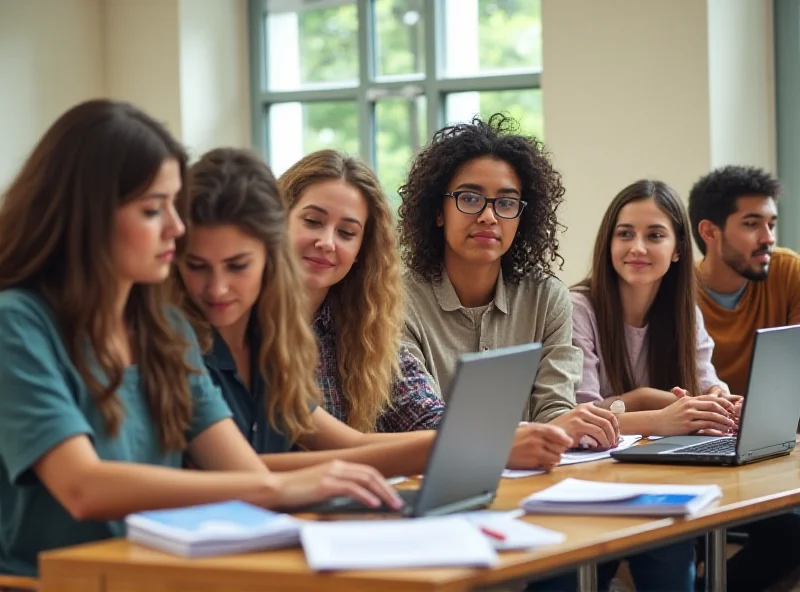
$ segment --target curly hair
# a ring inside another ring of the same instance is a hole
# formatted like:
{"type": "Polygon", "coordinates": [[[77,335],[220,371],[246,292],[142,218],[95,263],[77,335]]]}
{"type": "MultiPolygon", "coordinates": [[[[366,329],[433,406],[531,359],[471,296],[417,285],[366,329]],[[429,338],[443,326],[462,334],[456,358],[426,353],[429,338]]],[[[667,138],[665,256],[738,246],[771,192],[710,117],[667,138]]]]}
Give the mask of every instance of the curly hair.
{"type": "Polygon", "coordinates": [[[777,178],[765,171],[756,167],[730,165],[715,170],[698,180],[691,189],[689,196],[689,212],[694,240],[702,254],[706,255],[706,245],[699,232],[699,223],[703,220],[708,220],[720,228],[724,229],[728,217],[737,211],[737,198],[744,196],[758,196],[771,197],[777,200],[781,192],[781,185],[777,178]]]}
{"type": "Polygon", "coordinates": [[[390,205],[374,172],[361,160],[330,150],[323,150],[308,155],[295,164],[280,177],[278,182],[291,211],[308,188],[315,184],[332,179],[342,179],[360,191],[368,206],[368,218],[357,260],[343,280],[330,288],[327,298],[330,303],[335,330],[339,375],[342,381],[344,394],[350,408],[346,424],[364,433],[375,432],[377,419],[390,404],[391,381],[399,375],[398,352],[404,324],[403,288],[390,205]]]}
{"type": "MultiPolygon", "coordinates": [[[[117,210],[145,193],[166,160],[177,161],[183,181],[187,159],[183,148],[163,126],[130,104],[101,99],[87,101],[68,110],[46,132],[0,201],[0,290],[20,287],[31,290],[46,301],[52,309],[71,360],[86,385],[111,437],[116,435],[125,418],[125,408],[116,393],[123,380],[125,363],[108,339],[111,331],[118,324],[116,268],[111,255],[114,236],[114,218],[117,210]]],[[[192,416],[189,375],[195,371],[184,358],[189,345],[168,317],[164,284],[134,284],[124,309],[124,321],[133,333],[131,341],[148,406],[163,451],[183,451],[192,416]]],[[[180,212],[182,187],[176,203],[180,212]]]]}
{"type": "Polygon", "coordinates": [[[448,126],[439,130],[416,157],[409,172],[407,181],[399,190],[402,201],[399,211],[399,240],[405,265],[425,280],[430,281],[441,277],[444,261],[445,238],[443,228],[437,226],[436,219],[449,183],[462,165],[479,157],[490,156],[506,162],[514,168],[521,181],[522,199],[528,204],[521,214],[518,230],[510,248],[500,259],[504,279],[516,284],[531,273],[537,280],[553,274],[553,263],[562,268],[563,259],[558,252],[558,232],[564,228],[557,220],[556,212],[565,192],[560,173],[554,169],[542,142],[534,138],[518,134],[518,122],[498,112],[485,121],[476,116],[471,122],[448,126]]]}
{"type": "MultiPolygon", "coordinates": [[[[258,356],[259,369],[272,394],[267,399],[267,415],[271,426],[294,441],[313,430],[309,409],[311,404],[319,402],[320,396],[312,369],[316,367],[318,358],[317,344],[308,321],[308,305],[298,264],[290,246],[286,227],[284,206],[273,174],[260,157],[245,149],[219,148],[206,153],[189,169],[188,188],[189,198],[188,233],[178,244],[178,253],[181,260],[185,254],[189,237],[195,228],[231,225],[264,243],[267,257],[259,297],[252,310],[259,323],[261,340],[258,356]]],[[[173,272],[173,280],[177,299],[197,333],[202,346],[207,350],[212,344],[211,326],[189,297],[179,272],[173,272]]]]}

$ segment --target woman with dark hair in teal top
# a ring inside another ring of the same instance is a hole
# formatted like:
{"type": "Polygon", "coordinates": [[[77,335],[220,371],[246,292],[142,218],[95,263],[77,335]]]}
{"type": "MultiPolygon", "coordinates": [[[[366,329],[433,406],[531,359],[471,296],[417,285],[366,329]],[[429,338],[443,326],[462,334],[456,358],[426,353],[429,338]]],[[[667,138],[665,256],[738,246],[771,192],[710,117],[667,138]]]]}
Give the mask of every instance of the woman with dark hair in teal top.
{"type": "Polygon", "coordinates": [[[124,534],[123,517],[132,512],[236,499],[276,508],[303,505],[337,495],[351,495],[377,506],[380,498],[397,507],[401,501],[373,468],[334,462],[307,470],[270,474],[231,421],[229,409],[206,373],[192,330],[179,312],[166,306],[161,284],[168,277],[176,240],[185,230],[175,204],[180,204],[187,159],[182,148],[161,125],[128,104],[96,99],[70,109],[47,131],[3,197],[0,213],[0,524],[0,573],[35,575],[40,551],[124,534]],[[184,453],[205,472],[180,470],[184,453]]]}

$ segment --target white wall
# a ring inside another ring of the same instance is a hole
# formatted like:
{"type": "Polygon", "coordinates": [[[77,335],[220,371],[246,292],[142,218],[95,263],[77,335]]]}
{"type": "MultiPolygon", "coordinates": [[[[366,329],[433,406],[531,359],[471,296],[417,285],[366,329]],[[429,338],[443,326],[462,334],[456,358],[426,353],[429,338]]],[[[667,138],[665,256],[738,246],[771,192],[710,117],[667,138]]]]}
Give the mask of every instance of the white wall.
{"type": "Polygon", "coordinates": [[[180,0],[180,72],[181,124],[184,142],[195,157],[211,148],[221,146],[250,146],[249,50],[246,2],[226,0],[180,0]]]}
{"type": "Polygon", "coordinates": [[[731,163],[748,163],[775,170],[774,77],[772,70],[771,0],[543,0],[543,95],[545,140],[563,177],[567,193],[560,219],[568,228],[561,241],[565,265],[560,277],[571,284],[587,274],[596,232],[607,205],[621,189],[637,179],[650,177],[668,182],[685,198],[692,184],[713,167],[731,163]]]}
{"type": "Polygon", "coordinates": [[[77,102],[102,95],[104,91],[102,64],[101,0],[0,0],[0,191],[9,183],[40,136],[61,113],[77,102]]]}
{"type": "Polygon", "coordinates": [[[182,136],[180,77],[179,0],[103,0],[104,19],[103,28],[105,60],[103,66],[107,94],[110,98],[129,101],[140,107],[152,116],[165,123],[172,133],[178,137],[182,136]]]}
{"type": "Polygon", "coordinates": [[[667,181],[684,194],[695,179],[710,168],[709,105],[707,63],[706,4],[697,0],[543,0],[543,97],[545,136],[557,167],[563,172],[566,194],[561,219],[568,229],[562,240],[562,254],[566,261],[561,277],[570,284],[587,274],[596,231],[608,203],[623,187],[640,178],[651,177],[667,181]]]}
{"type": "Polygon", "coordinates": [[[772,3],[764,0],[708,0],[709,46],[711,150],[711,166],[715,167],[730,164],[742,164],[758,166],[776,173],[774,37],[772,3]]]}
{"type": "Polygon", "coordinates": [[[0,189],[7,185],[41,135],[63,111],[82,100],[102,96],[131,101],[165,124],[196,155],[216,145],[250,146],[250,125],[247,35],[247,0],[0,0],[0,189]]]}

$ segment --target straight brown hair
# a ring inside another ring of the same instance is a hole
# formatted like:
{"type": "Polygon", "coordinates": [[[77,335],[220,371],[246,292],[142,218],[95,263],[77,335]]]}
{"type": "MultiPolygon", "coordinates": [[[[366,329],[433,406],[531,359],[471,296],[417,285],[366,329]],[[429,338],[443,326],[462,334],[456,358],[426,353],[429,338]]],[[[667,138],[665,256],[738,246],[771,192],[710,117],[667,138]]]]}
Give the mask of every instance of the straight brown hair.
{"type": "Polygon", "coordinates": [[[646,317],[648,325],[648,368],[650,387],[668,391],[677,386],[687,389],[692,395],[700,394],[697,367],[696,279],[691,239],[691,228],[685,206],[674,189],[660,181],[640,180],[623,189],[611,202],[602,220],[595,243],[590,276],[572,289],[587,290],[597,318],[602,357],[614,393],[620,395],[635,389],[625,336],[624,319],[619,288],[619,277],[613,266],[611,258],[611,243],[620,211],[626,204],[652,198],[660,209],[670,218],[676,237],[676,243],[679,259],[671,264],[660,285],[654,301],[646,317]]]}
{"type": "MultiPolygon", "coordinates": [[[[110,330],[116,323],[116,275],[111,254],[116,209],[141,195],[151,184],[165,161],[174,158],[184,179],[187,160],[182,147],[159,123],[129,104],[107,100],[92,100],[75,106],[60,117],[43,136],[4,195],[0,213],[0,289],[25,288],[42,297],[52,309],[71,360],[85,382],[112,436],[117,433],[125,415],[116,393],[122,381],[125,364],[109,342],[110,330]],[[96,366],[103,372],[98,379],[96,366]]],[[[131,341],[151,415],[164,450],[183,450],[192,415],[188,375],[194,370],[184,361],[188,342],[178,334],[166,314],[165,286],[134,284],[123,312],[126,324],[133,333],[131,341]]]]}

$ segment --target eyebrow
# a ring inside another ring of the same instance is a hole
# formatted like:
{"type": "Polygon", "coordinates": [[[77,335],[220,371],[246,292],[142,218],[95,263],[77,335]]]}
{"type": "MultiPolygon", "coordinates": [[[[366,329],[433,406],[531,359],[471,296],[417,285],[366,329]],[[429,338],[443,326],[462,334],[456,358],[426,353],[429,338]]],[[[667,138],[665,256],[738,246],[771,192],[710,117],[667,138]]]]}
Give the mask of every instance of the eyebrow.
{"type": "MultiPolygon", "coordinates": [[[[244,258],[253,254],[252,251],[245,251],[247,252],[242,252],[230,257],[224,259],[222,263],[228,263],[236,261],[244,258]]],[[[187,259],[193,259],[198,261],[205,262],[206,260],[194,254],[188,253],[187,255],[187,259]]]]}
{"type": "MultiPolygon", "coordinates": [[[[484,187],[478,184],[470,183],[461,183],[455,190],[464,189],[473,190],[482,192],[486,189],[484,187]]],[[[521,195],[521,192],[517,189],[513,187],[505,187],[497,190],[497,194],[506,193],[514,193],[517,195],[521,195]]]]}
{"type": "Polygon", "coordinates": [[[777,220],[778,217],[776,213],[770,216],[765,216],[761,214],[755,213],[748,213],[744,215],[743,214],[742,219],[754,219],[761,220],[765,218],[769,218],[771,220],[777,220]]]}
{"type": "MultiPolygon", "coordinates": [[[[663,224],[652,224],[647,227],[650,229],[659,229],[670,230],[667,226],[663,224]]],[[[626,223],[620,223],[622,224],[617,224],[616,228],[634,228],[634,225],[626,223]]]]}
{"type": "MultiPolygon", "coordinates": [[[[172,194],[161,192],[154,192],[152,193],[146,193],[140,196],[140,199],[144,200],[147,199],[152,199],[167,200],[173,197],[172,194]]],[[[173,195],[177,196],[180,191],[180,187],[177,192],[173,195]]]]}
{"type": "MultiPolygon", "coordinates": [[[[312,210],[325,215],[327,215],[330,213],[322,207],[315,205],[311,204],[306,206],[301,210],[312,210]]],[[[363,228],[363,224],[358,219],[350,217],[344,217],[340,220],[347,222],[355,224],[363,228]]]]}

